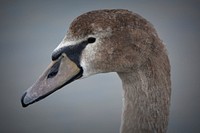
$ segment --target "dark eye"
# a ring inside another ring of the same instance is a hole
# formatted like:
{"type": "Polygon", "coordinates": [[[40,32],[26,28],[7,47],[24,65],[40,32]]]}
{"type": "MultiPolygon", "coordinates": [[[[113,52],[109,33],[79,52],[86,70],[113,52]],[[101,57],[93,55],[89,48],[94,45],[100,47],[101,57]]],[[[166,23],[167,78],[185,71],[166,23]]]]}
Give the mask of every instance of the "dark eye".
{"type": "Polygon", "coordinates": [[[94,43],[96,40],[97,39],[93,37],[89,37],[87,41],[89,42],[87,43],[94,43]]]}

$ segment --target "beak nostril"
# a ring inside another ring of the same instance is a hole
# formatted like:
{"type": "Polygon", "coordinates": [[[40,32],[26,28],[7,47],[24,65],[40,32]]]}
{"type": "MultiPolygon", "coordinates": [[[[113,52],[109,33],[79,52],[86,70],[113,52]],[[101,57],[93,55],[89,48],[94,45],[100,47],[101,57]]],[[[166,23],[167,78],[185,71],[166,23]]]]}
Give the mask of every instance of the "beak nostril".
{"type": "Polygon", "coordinates": [[[48,74],[47,78],[53,78],[55,76],[57,76],[55,75],[59,72],[57,71],[52,71],[52,72],[48,74]]]}
{"type": "Polygon", "coordinates": [[[51,68],[47,77],[47,79],[50,78],[52,78],[56,76],[59,70],[60,62],[60,60],[56,62],[51,68]]]}

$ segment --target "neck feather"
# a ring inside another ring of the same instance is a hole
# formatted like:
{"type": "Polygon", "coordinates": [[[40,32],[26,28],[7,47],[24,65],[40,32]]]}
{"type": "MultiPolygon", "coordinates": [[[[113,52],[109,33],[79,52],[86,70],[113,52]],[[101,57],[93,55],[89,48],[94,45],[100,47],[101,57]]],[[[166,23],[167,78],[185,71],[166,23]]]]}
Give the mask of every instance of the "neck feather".
{"type": "Polygon", "coordinates": [[[123,84],[124,95],[123,93],[123,105],[121,129],[121,133],[165,133],[167,129],[169,111],[170,93],[170,75],[167,67],[160,67],[158,68],[146,66],[146,67],[135,72],[129,73],[117,73],[121,79],[123,84]]]}

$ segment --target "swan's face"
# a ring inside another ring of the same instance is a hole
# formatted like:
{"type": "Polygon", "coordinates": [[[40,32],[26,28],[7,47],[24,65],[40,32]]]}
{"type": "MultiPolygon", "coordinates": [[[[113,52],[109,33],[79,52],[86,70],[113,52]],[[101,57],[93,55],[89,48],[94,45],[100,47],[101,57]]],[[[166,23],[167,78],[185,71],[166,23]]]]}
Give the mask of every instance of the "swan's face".
{"type": "Polygon", "coordinates": [[[136,46],[134,46],[134,41],[138,39],[139,41],[139,37],[132,38],[138,32],[131,32],[130,27],[135,25],[131,22],[129,26],[127,22],[130,16],[131,21],[135,21],[135,19],[130,12],[123,10],[103,10],[101,11],[96,11],[87,13],[82,15],[73,21],[69,29],[67,34],[61,43],[57,47],[53,52],[52,57],[52,62],[47,69],[35,84],[28,89],[25,93],[22,98],[22,105],[26,106],[39,100],[47,96],[58,89],[71,82],[77,79],[87,77],[91,75],[99,73],[112,72],[125,72],[138,67],[142,63],[138,61],[140,61],[142,56],[140,56],[140,52],[136,46]]]}
{"type": "Polygon", "coordinates": [[[52,55],[52,59],[55,60],[62,54],[66,54],[68,58],[69,58],[74,62],[75,62],[78,67],[82,70],[82,78],[84,78],[94,74],[115,71],[114,69],[116,68],[117,59],[119,59],[120,50],[116,50],[118,49],[113,45],[112,39],[111,39],[113,35],[112,30],[108,27],[105,29],[99,28],[92,34],[87,35],[83,37],[78,38],[74,37],[68,33],[68,34],[58,46],[54,51],[52,55]],[[119,55],[114,55],[114,54],[118,54],[119,55]]]}
{"type": "Polygon", "coordinates": [[[52,57],[53,61],[59,58],[59,56],[63,54],[63,53],[67,55],[67,57],[71,59],[82,71],[82,75],[81,75],[83,78],[98,73],[109,71],[108,69],[108,65],[110,65],[110,62],[107,56],[108,56],[108,51],[113,52],[108,49],[108,39],[111,35],[112,33],[111,29],[106,29],[108,30],[100,30],[94,34],[90,34],[80,38],[72,37],[69,32],[68,34],[53,52],[52,57]],[[106,41],[107,39],[107,43],[106,45],[106,41]],[[103,67],[107,67],[107,69],[105,68],[103,67]]]}

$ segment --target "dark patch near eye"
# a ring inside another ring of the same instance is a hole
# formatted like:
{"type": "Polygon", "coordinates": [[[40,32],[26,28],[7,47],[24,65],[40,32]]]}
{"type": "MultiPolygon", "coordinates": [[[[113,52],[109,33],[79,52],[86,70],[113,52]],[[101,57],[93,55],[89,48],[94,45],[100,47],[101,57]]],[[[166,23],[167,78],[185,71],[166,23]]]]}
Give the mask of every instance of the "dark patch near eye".
{"type": "Polygon", "coordinates": [[[80,56],[83,50],[87,45],[88,43],[85,41],[81,43],[76,45],[66,47],[65,51],[64,49],[64,54],[65,52],[67,56],[79,66],[80,66],[79,62],[80,64],[80,56]]]}
{"type": "MultiPolygon", "coordinates": [[[[93,37],[89,37],[86,41],[82,41],[81,43],[69,46],[68,46],[61,48],[57,51],[52,54],[52,59],[53,61],[58,59],[61,55],[63,53],[65,53],[68,57],[69,58],[74,62],[76,63],[76,65],[80,67],[80,56],[84,48],[90,43],[94,43],[96,40],[97,39],[93,37]]],[[[52,75],[54,74],[53,72],[52,75]]]]}
{"type": "Polygon", "coordinates": [[[73,45],[64,47],[60,49],[52,54],[52,60],[56,60],[60,57],[62,53],[65,53],[68,57],[69,59],[76,63],[76,65],[80,67],[80,56],[84,48],[87,46],[88,42],[89,41],[84,41],[78,44],[73,45]]]}
{"type": "Polygon", "coordinates": [[[88,40],[88,43],[93,43],[97,40],[95,39],[97,38],[92,37],[88,38],[87,42],[88,40]]]}

